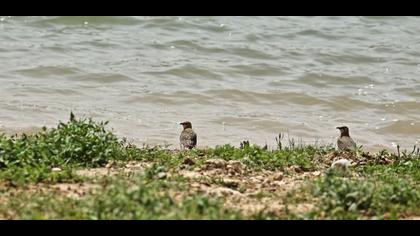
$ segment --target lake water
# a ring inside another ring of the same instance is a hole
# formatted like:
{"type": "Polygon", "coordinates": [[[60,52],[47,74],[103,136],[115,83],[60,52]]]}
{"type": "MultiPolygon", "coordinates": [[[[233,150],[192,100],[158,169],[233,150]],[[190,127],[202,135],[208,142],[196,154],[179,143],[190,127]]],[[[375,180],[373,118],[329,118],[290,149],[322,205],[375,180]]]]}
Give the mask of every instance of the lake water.
{"type": "Polygon", "coordinates": [[[180,130],[179,121],[190,120],[198,135],[199,146],[211,146],[228,143],[237,145],[244,140],[259,144],[275,145],[275,137],[280,133],[287,134],[298,142],[327,144],[335,142],[338,132],[335,126],[348,125],[353,138],[367,149],[379,149],[385,147],[394,151],[397,144],[409,149],[420,141],[420,17],[174,17],[17,17],[1,16],[0,24],[0,130],[6,132],[56,126],[59,120],[66,121],[72,109],[77,116],[87,116],[99,121],[105,119],[120,137],[124,136],[138,144],[170,144],[177,149],[180,130]]]}

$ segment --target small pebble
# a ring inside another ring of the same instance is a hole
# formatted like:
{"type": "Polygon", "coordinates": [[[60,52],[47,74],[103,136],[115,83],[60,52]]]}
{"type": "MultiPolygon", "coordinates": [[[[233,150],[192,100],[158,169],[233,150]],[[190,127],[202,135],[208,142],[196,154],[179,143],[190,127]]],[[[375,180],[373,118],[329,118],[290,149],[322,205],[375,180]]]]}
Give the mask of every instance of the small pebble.
{"type": "Polygon", "coordinates": [[[165,172],[161,172],[157,174],[157,176],[159,179],[163,179],[166,178],[167,174],[165,172]]]}
{"type": "Polygon", "coordinates": [[[281,172],[274,174],[272,178],[274,180],[279,181],[283,179],[284,175],[282,172],[281,172]]]}
{"type": "Polygon", "coordinates": [[[346,169],[351,166],[351,162],[349,160],[345,159],[340,159],[332,163],[331,168],[336,169],[346,169]]]}
{"type": "Polygon", "coordinates": [[[113,167],[114,165],[115,167],[115,162],[113,161],[109,161],[111,162],[107,163],[105,167],[109,169],[113,167]]]}

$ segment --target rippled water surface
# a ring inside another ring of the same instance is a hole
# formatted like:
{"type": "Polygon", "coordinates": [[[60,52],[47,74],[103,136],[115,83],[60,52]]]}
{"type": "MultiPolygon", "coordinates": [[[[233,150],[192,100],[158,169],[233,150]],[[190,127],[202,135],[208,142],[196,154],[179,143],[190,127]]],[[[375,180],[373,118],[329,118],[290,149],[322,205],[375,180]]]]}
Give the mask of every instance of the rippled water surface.
{"type": "Polygon", "coordinates": [[[298,142],[309,143],[333,143],[338,133],[335,126],[344,125],[350,126],[350,133],[358,143],[372,149],[387,148],[394,149],[396,143],[409,149],[420,140],[420,17],[68,17],[14,17],[2,16],[0,20],[0,129],[5,132],[57,125],[58,120],[68,120],[70,111],[99,120],[109,120],[116,133],[140,143],[159,144],[167,143],[178,148],[179,121],[190,120],[199,137],[199,146],[211,146],[227,143],[238,145],[240,141],[247,139],[254,143],[274,145],[278,133],[288,134],[298,142]]]}

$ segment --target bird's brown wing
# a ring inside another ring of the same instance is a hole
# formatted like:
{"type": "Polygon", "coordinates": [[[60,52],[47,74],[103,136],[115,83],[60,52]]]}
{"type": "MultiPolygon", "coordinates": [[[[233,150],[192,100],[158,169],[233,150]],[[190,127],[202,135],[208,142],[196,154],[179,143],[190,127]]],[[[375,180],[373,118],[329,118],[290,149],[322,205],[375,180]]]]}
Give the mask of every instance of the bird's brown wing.
{"type": "Polygon", "coordinates": [[[180,137],[180,141],[183,146],[190,149],[194,147],[197,143],[197,136],[194,131],[190,130],[187,129],[182,132],[180,137]]]}
{"type": "Polygon", "coordinates": [[[192,139],[192,145],[195,146],[197,145],[197,134],[194,132],[193,131],[192,137],[191,141],[192,139]]]}
{"type": "Polygon", "coordinates": [[[339,149],[344,150],[352,150],[356,149],[356,144],[351,138],[347,137],[342,137],[337,140],[337,145],[339,149]]]}
{"type": "Polygon", "coordinates": [[[343,141],[340,139],[337,140],[337,145],[340,150],[341,150],[345,149],[345,145],[343,141]]]}

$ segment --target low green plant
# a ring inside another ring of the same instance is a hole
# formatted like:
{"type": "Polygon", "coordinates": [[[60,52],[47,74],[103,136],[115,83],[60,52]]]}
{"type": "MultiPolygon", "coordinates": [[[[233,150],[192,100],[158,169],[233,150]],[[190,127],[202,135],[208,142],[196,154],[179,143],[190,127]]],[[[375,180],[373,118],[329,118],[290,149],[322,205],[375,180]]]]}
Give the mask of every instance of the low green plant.
{"type": "Polygon", "coordinates": [[[417,183],[405,179],[394,176],[386,179],[381,179],[374,177],[359,179],[355,179],[345,178],[331,174],[324,177],[316,181],[312,190],[313,195],[320,200],[317,211],[312,212],[314,217],[330,218],[335,219],[357,219],[365,217],[370,217],[374,216],[382,218],[388,213],[394,215],[399,212],[419,212],[418,206],[420,205],[420,191],[417,183]]]}
{"type": "Polygon", "coordinates": [[[95,194],[90,194],[80,199],[61,197],[51,193],[19,194],[13,198],[9,198],[5,203],[0,206],[0,217],[8,219],[92,219],[98,220],[103,219],[172,219],[240,219],[244,217],[238,212],[224,208],[221,200],[200,195],[185,196],[176,201],[169,191],[182,188],[182,182],[178,182],[174,183],[166,181],[155,180],[151,181],[147,176],[138,176],[131,182],[121,178],[112,178],[103,180],[102,188],[97,190],[95,194]]]}
{"type": "Polygon", "coordinates": [[[128,158],[130,153],[120,144],[117,138],[112,132],[105,130],[106,122],[95,122],[90,119],[76,119],[72,113],[70,120],[66,123],[60,122],[57,128],[47,129],[44,127],[41,132],[31,135],[22,134],[21,136],[6,137],[5,135],[0,135],[0,162],[3,166],[0,170],[0,177],[4,179],[9,179],[21,182],[26,180],[37,182],[44,180],[63,180],[72,177],[71,169],[77,167],[96,167],[105,165],[110,160],[120,159],[124,160],[128,158]],[[56,167],[65,170],[56,173],[51,170],[56,167]]]}
{"type": "Polygon", "coordinates": [[[251,167],[259,169],[266,169],[270,170],[281,169],[292,165],[296,165],[306,170],[314,169],[314,164],[312,161],[316,153],[324,153],[324,149],[312,146],[308,146],[291,149],[288,148],[279,150],[267,150],[256,145],[244,145],[240,148],[236,148],[228,144],[229,145],[217,146],[213,149],[209,149],[210,155],[214,158],[221,158],[225,160],[238,160],[251,167]]]}
{"type": "MultiPolygon", "coordinates": [[[[297,166],[304,171],[323,171],[325,167],[324,158],[330,158],[334,151],[334,146],[296,145],[294,140],[289,138],[289,145],[283,145],[284,134],[276,138],[277,148],[273,150],[251,144],[247,141],[241,142],[239,149],[229,144],[211,148],[180,151],[168,150],[163,147],[138,147],[124,140],[119,140],[116,135],[106,129],[107,122],[98,122],[84,118],[76,119],[72,113],[69,121],[51,129],[44,128],[38,134],[7,137],[0,134],[0,181],[16,186],[30,182],[35,183],[40,182],[49,183],[86,181],[87,177],[81,177],[75,174],[74,169],[101,167],[112,161],[122,168],[130,160],[140,161],[147,166],[140,177],[136,179],[134,172],[114,179],[92,177],[91,182],[100,182],[103,187],[98,193],[90,194],[80,199],[58,196],[54,193],[28,193],[24,191],[12,197],[7,197],[7,191],[0,194],[0,201],[7,199],[5,204],[0,205],[0,216],[5,218],[40,219],[236,219],[247,218],[251,219],[302,218],[358,219],[363,218],[398,218],[402,215],[419,215],[420,195],[420,164],[419,149],[415,145],[412,151],[404,151],[393,154],[385,150],[373,155],[362,151],[361,146],[353,157],[358,164],[345,173],[325,172],[312,183],[312,187],[299,189],[299,194],[288,194],[285,203],[289,212],[288,204],[311,201],[317,203],[317,208],[302,217],[290,212],[279,215],[269,210],[245,217],[239,212],[223,208],[223,200],[203,195],[189,195],[186,183],[188,179],[179,174],[181,169],[191,171],[201,171],[209,159],[235,160],[244,164],[251,170],[289,170],[291,166],[297,166]],[[184,194],[182,198],[175,200],[173,191],[184,194]]],[[[216,177],[206,176],[201,182],[230,188],[243,193],[247,192],[246,185],[216,177]]],[[[261,192],[256,198],[265,196],[266,192],[261,192]]]]}

